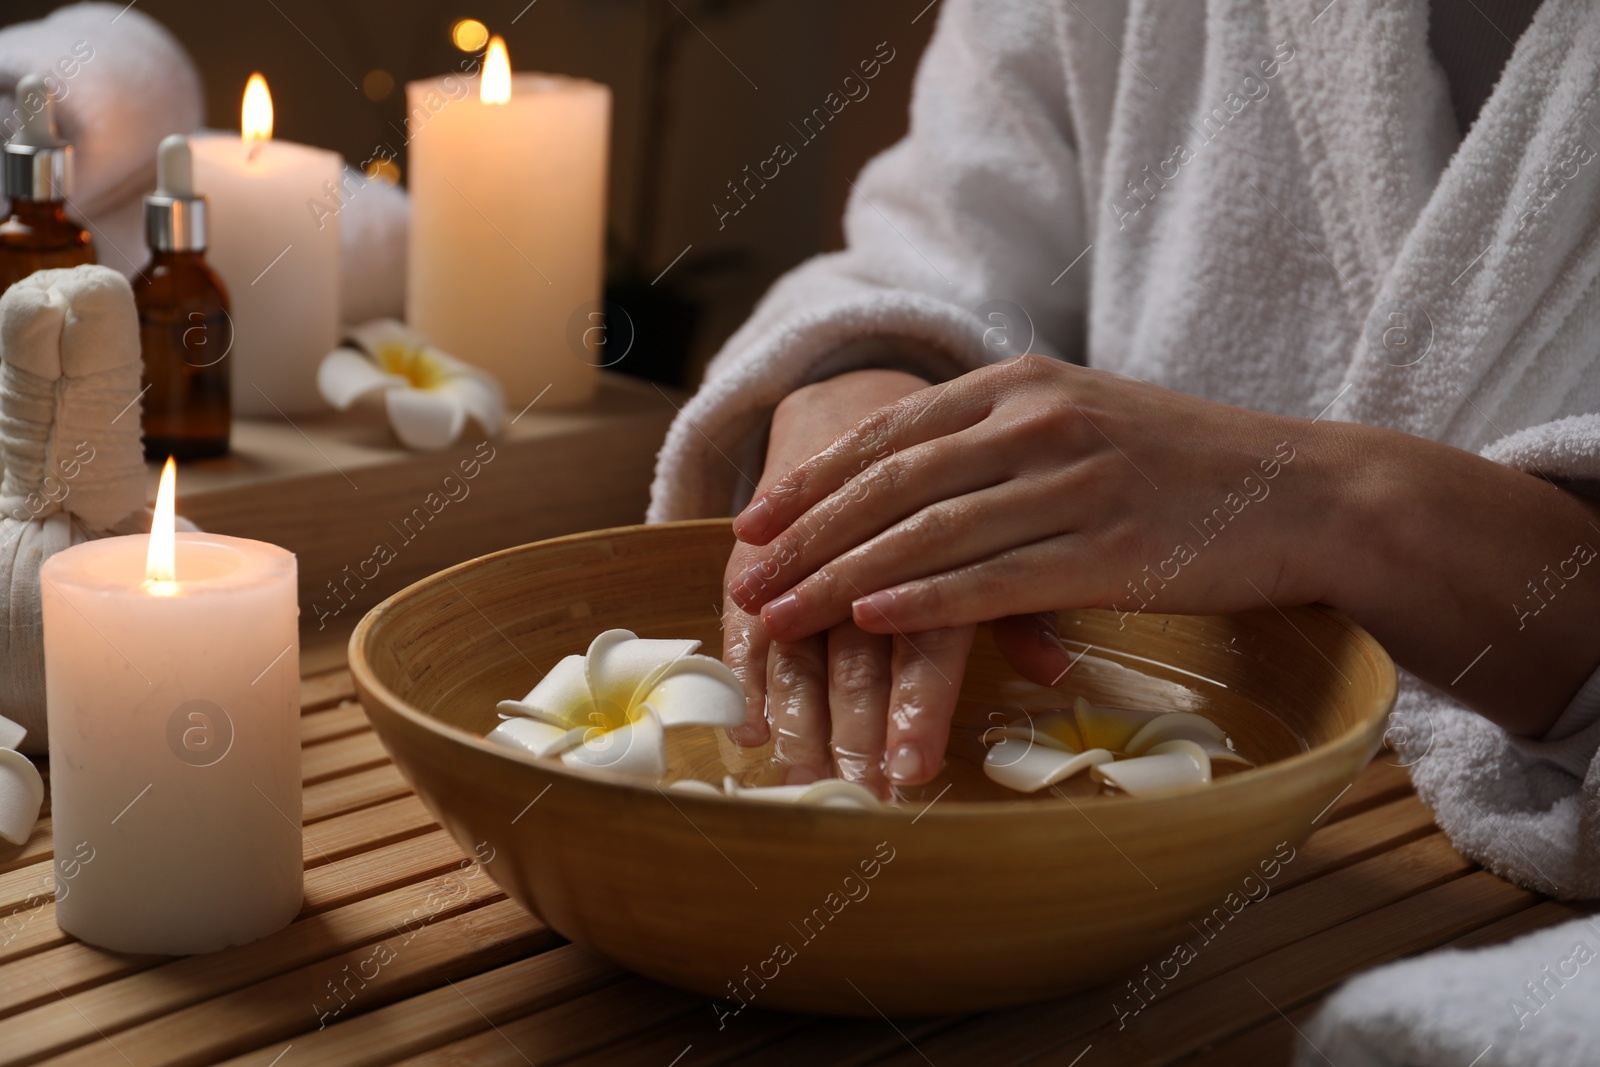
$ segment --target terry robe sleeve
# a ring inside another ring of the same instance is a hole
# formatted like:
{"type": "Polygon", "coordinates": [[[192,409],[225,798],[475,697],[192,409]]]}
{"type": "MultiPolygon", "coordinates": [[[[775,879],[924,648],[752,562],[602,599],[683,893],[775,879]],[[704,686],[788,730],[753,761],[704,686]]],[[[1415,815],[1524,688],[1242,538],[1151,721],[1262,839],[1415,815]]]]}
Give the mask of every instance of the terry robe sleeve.
{"type": "Polygon", "coordinates": [[[759,476],[768,418],[777,402],[800,385],[859,367],[894,365],[939,382],[983,364],[989,352],[1026,351],[1027,337],[984,348],[983,328],[1032,332],[1034,350],[1080,356],[1087,272],[1081,263],[1052,286],[1070,260],[1085,249],[1082,186],[1056,17],[1048,6],[947,0],[915,81],[910,133],[870,163],[854,183],[845,216],[846,250],[816,257],[782,278],[710,363],[703,386],[674,423],[658,458],[649,521],[728,514],[759,476]],[[991,300],[1028,308],[1029,320],[979,320],[974,313],[991,300]],[[894,338],[893,347],[869,343],[894,338]]]}

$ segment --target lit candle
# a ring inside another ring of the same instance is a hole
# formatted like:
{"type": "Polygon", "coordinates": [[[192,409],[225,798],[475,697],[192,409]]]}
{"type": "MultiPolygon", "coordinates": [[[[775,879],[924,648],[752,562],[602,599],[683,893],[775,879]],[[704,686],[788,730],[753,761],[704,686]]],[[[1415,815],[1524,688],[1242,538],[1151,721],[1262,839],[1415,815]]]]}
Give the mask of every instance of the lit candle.
{"type": "Polygon", "coordinates": [[[296,563],[293,554],[270,544],[207,533],[174,532],[172,460],[162,474],[151,534],[112,537],[75,544],[46,560],[41,569],[51,793],[59,926],[80,940],[121,952],[175,954],[208,952],[258,939],[290,922],[302,906],[302,869],[296,563]]]}
{"type": "Polygon", "coordinates": [[[317,365],[339,343],[339,217],[342,159],[337,153],[272,139],[273,109],[265,79],[254,73],[247,84],[241,111],[241,135],[198,135],[191,140],[195,187],[210,197],[208,260],[225,281],[231,300],[236,338],[231,353],[234,414],[275,416],[311,412],[324,408],[315,384],[317,365]]]}
{"type": "Polygon", "coordinates": [[[601,298],[607,161],[611,99],[610,88],[587,80],[543,74],[512,74],[501,38],[490,41],[477,87],[454,76],[407,84],[410,186],[412,203],[406,311],[411,325],[447,352],[498,376],[514,411],[548,389],[542,404],[581,404],[593,395],[602,354],[593,350],[601,298]]]}

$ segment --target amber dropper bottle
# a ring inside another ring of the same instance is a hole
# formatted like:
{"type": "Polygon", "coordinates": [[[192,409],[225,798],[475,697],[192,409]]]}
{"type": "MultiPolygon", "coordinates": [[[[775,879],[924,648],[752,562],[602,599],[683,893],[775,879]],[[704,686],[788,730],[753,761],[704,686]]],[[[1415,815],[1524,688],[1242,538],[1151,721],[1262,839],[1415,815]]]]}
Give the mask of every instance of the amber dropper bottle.
{"type": "Polygon", "coordinates": [[[67,268],[96,262],[90,233],[67,218],[64,207],[71,194],[73,159],[72,145],[59,138],[55,121],[54,102],[41,76],[28,74],[17,81],[15,113],[24,116],[22,125],[0,152],[4,192],[9,202],[5,220],[0,222],[0,293],[35,271],[48,268],[67,268]]]}
{"type": "Polygon", "coordinates": [[[234,336],[226,289],[205,261],[207,199],[193,190],[191,149],[187,137],[172,134],[158,146],[157,191],[145,198],[146,237],[152,256],[134,279],[132,285],[139,317],[144,386],[142,420],[145,458],[158,460],[169,455],[183,461],[228,454],[231,417],[231,361],[227,360],[234,336]]]}

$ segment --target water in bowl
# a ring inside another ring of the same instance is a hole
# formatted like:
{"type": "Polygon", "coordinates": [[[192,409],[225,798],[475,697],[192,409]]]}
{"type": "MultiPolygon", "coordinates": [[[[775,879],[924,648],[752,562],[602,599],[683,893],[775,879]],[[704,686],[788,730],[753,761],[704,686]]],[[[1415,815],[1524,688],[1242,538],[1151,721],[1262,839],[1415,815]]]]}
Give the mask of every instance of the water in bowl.
{"type": "MultiPolygon", "coordinates": [[[[1240,753],[1259,766],[1309,750],[1309,743],[1268,709],[1246,699],[1219,683],[1188,672],[1181,682],[1138,671],[1112,658],[1086,653],[1074,663],[1074,683],[1051,687],[1034,684],[1007,672],[1003,675],[968,674],[952,725],[946,758],[940,773],[926,785],[893,788],[893,799],[909,806],[925,805],[935,800],[964,801],[1054,800],[1060,797],[1089,800],[1117,795],[1085,772],[1033,794],[1018,793],[988,779],[982,766],[993,729],[1047,710],[1070,709],[1079,694],[1101,707],[1201,714],[1220,725],[1240,753]]],[[[682,729],[668,732],[669,779],[694,778],[720,785],[725,774],[732,776],[744,787],[784,784],[786,768],[773,759],[770,745],[755,749],[739,749],[717,729],[682,729]]],[[[1217,762],[1211,770],[1216,779],[1250,770],[1242,764],[1217,762]]]]}

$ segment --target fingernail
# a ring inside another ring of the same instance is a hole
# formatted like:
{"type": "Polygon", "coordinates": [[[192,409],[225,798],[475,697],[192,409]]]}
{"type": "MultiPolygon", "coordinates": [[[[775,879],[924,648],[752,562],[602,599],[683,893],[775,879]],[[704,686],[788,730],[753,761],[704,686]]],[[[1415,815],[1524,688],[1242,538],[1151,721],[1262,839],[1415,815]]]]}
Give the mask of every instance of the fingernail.
{"type": "Polygon", "coordinates": [[[771,634],[785,631],[789,625],[797,619],[801,611],[801,605],[797,594],[789,593],[767,604],[762,613],[763,623],[771,634]]]}
{"type": "Polygon", "coordinates": [[[1065,648],[1055,630],[1046,623],[1041,623],[1036,633],[1037,640],[1042,647],[1065,654],[1065,648]]]}
{"type": "Polygon", "coordinates": [[[769,502],[763,497],[753,502],[735,518],[733,525],[736,535],[742,538],[746,535],[759,534],[765,527],[770,517],[771,509],[769,502]]]}
{"type": "Polygon", "coordinates": [[[852,610],[858,621],[874,622],[886,619],[895,601],[895,593],[891,591],[880,591],[855,600],[852,605],[852,610]]]}
{"type": "Polygon", "coordinates": [[[896,748],[889,761],[887,769],[890,778],[897,782],[911,783],[921,777],[924,764],[922,754],[915,745],[904,744],[896,748]]]}

